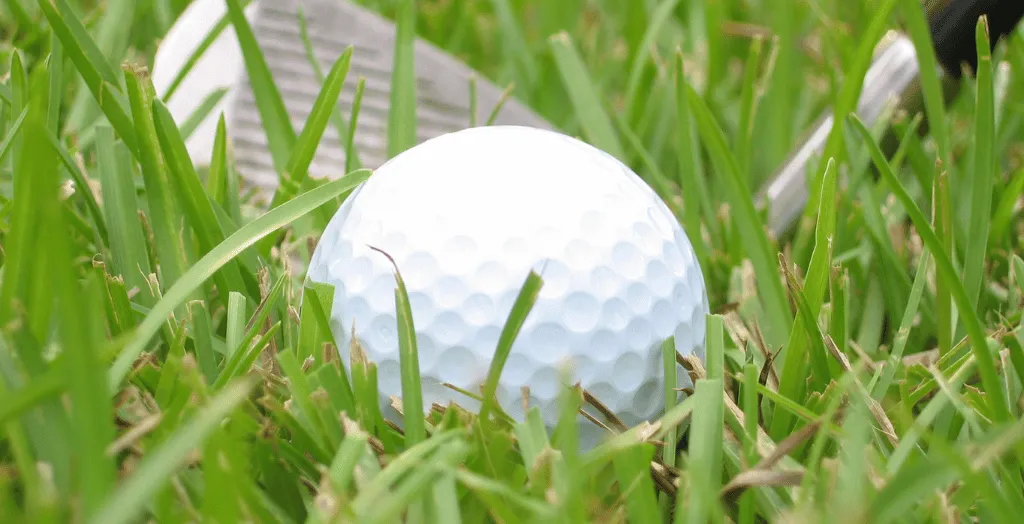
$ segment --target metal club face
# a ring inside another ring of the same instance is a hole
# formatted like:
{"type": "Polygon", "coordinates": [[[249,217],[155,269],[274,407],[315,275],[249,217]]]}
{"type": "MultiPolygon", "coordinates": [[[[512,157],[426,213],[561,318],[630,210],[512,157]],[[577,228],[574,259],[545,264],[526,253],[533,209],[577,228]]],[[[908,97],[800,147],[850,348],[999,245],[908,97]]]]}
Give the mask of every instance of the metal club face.
{"type": "MultiPolygon", "coordinates": [[[[918,81],[919,65],[915,48],[910,39],[902,35],[890,33],[882,45],[865,77],[857,108],[857,115],[869,126],[873,125],[885,112],[888,105],[911,97],[914,91],[921,88],[918,81]]],[[[768,200],[768,227],[775,235],[780,235],[794,224],[802,212],[808,199],[807,173],[808,167],[814,167],[813,161],[822,154],[833,124],[833,114],[827,113],[818,123],[775,175],[762,190],[759,201],[768,200]]]]}
{"type": "MultiPolygon", "coordinates": [[[[354,47],[350,68],[339,102],[340,113],[347,120],[351,113],[358,79],[365,78],[365,86],[353,144],[364,167],[375,168],[387,161],[387,130],[391,76],[396,29],[392,22],[371,11],[348,2],[336,0],[255,0],[245,10],[296,131],[301,130],[321,88],[307,55],[298,18],[301,5],[313,51],[324,73],[350,44],[354,47]]],[[[278,183],[259,114],[234,32],[229,25],[196,65],[194,72],[167,104],[179,123],[185,120],[206,95],[226,86],[229,92],[189,139],[189,151],[197,165],[208,164],[220,111],[224,112],[238,170],[247,183],[261,189],[273,189],[278,183]]],[[[416,39],[414,54],[417,82],[417,137],[420,142],[470,126],[470,79],[475,71],[430,43],[416,39]]],[[[184,12],[158,52],[153,77],[158,93],[166,89],[182,64],[227,11],[223,0],[197,0],[184,12]]],[[[329,125],[310,168],[310,176],[335,178],[345,174],[345,150],[335,128],[329,125]]],[[[552,129],[552,125],[512,97],[504,101],[494,123],[552,129]]],[[[476,74],[477,122],[482,124],[501,101],[504,90],[476,74]]]]}

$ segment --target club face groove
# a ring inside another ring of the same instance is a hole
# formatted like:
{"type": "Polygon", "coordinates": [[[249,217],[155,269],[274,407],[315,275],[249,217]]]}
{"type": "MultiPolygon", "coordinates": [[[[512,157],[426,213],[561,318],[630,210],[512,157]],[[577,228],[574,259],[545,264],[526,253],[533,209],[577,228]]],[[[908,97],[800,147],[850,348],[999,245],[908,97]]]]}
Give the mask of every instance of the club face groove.
{"type": "MultiPolygon", "coordinates": [[[[365,87],[353,143],[364,166],[373,169],[387,161],[387,130],[396,25],[378,14],[351,3],[335,0],[260,0],[245,10],[294,127],[300,131],[315,102],[321,86],[309,61],[297,16],[302,8],[313,53],[325,73],[350,44],[354,47],[350,67],[338,104],[346,123],[351,113],[357,82],[363,77],[365,87]]],[[[247,184],[271,191],[280,180],[274,167],[253,91],[248,79],[233,31],[228,27],[200,63],[204,71],[226,71],[220,78],[201,79],[215,88],[229,86],[232,91],[189,140],[190,152],[197,163],[208,162],[219,112],[224,111],[239,172],[247,184]]],[[[418,38],[414,44],[417,102],[417,138],[420,142],[470,126],[470,78],[475,71],[435,46],[418,38]]],[[[188,55],[195,46],[185,45],[189,37],[197,44],[224,13],[223,0],[196,0],[179,22],[185,36],[168,36],[175,48],[161,47],[157,62],[183,63],[184,57],[174,61],[172,54],[188,55]]],[[[345,173],[345,151],[335,126],[328,126],[309,170],[312,177],[337,178],[345,173]]],[[[552,129],[553,125],[513,98],[506,99],[494,123],[552,129]]],[[[477,74],[477,122],[484,123],[501,100],[505,91],[477,74]]],[[[196,85],[188,95],[176,94],[174,98],[186,98],[170,108],[176,119],[183,121],[194,107],[201,86],[196,85]]],[[[174,70],[159,78],[176,75],[174,70]]]]}

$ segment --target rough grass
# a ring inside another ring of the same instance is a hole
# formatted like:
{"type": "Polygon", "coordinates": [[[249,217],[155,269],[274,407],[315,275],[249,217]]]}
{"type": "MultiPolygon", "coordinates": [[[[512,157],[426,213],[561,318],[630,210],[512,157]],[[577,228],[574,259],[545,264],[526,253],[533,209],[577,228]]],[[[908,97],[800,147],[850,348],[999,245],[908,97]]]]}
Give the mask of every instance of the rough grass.
{"type": "MultiPolygon", "coordinates": [[[[899,150],[888,158],[878,146],[886,121],[870,128],[848,114],[880,31],[906,27],[921,50],[931,46],[918,0],[826,2],[772,1],[451,0],[363,2],[402,22],[404,43],[413,32],[453,52],[562,128],[624,159],[671,203],[698,250],[712,304],[705,361],[680,358],[665,344],[665,369],[685,366],[696,386],[677,404],[670,383],[665,416],[633,429],[604,421],[616,434],[598,448],[581,452],[571,429],[578,409],[599,417],[600,401],[577,389],[565,389],[563,424],[549,434],[535,412],[516,422],[485,401],[482,417],[456,406],[432,406],[426,419],[406,408],[404,433],[388,423],[378,408],[375,365],[361,358],[340,363],[327,325],[331,290],[304,283],[300,261],[340,200],[371,173],[356,169],[333,183],[307,177],[310,160],[328,124],[342,126],[349,117],[333,110],[351,57],[322,65],[323,91],[304,128],[294,130],[282,114],[271,76],[260,77],[257,93],[282,185],[269,212],[252,208],[243,198],[223,124],[209,173],[197,173],[182,145],[190,123],[174,121],[153,90],[144,67],[186,0],[9,0],[0,6],[0,510],[4,522],[490,522],[760,522],[1012,521],[1023,503],[1024,263],[1020,212],[1024,43],[1016,32],[990,56],[985,22],[978,23],[979,71],[945,104],[937,75],[923,75],[929,131],[917,134],[923,114],[892,114],[899,150]],[[835,111],[839,122],[825,155],[809,171],[812,201],[798,227],[780,238],[768,234],[753,195],[822,111],[835,111]]],[[[408,146],[411,54],[399,49],[389,135],[393,154],[408,146]]],[[[406,300],[397,300],[403,322],[403,408],[420,403],[406,300]]],[[[494,378],[542,280],[533,275],[525,283],[491,373],[494,378]]],[[[249,46],[251,71],[260,71],[258,49],[249,46]]],[[[226,0],[235,15],[244,2],[226,0]]]]}

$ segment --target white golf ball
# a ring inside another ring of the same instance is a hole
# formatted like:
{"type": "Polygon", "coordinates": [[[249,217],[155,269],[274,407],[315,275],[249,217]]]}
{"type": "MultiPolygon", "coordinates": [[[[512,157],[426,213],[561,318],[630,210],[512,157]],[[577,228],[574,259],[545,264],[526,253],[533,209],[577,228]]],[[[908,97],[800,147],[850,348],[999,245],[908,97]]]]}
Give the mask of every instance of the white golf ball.
{"type": "MultiPolygon", "coordinates": [[[[515,126],[477,127],[437,137],[408,150],[382,166],[346,200],[325,230],[312,257],[308,278],[335,286],[330,323],[345,365],[353,330],[369,359],[377,365],[379,386],[384,414],[397,421],[389,397],[402,397],[396,315],[394,265],[377,248],[392,256],[407,286],[416,333],[425,409],[454,402],[474,410],[479,403],[444,386],[445,381],[478,394],[484,382],[501,333],[515,300],[532,269],[545,280],[538,299],[516,339],[495,392],[501,408],[518,421],[524,418],[522,387],[529,386],[529,407],[537,406],[549,428],[559,420],[562,385],[559,365],[568,364],[572,380],[592,393],[628,425],[655,418],[664,410],[663,342],[671,336],[679,353],[703,355],[708,300],[702,273],[689,240],[670,210],[651,188],[619,160],[583,142],[555,132],[515,126]]],[[[594,445],[606,431],[580,417],[582,445],[594,445]]],[[[680,385],[690,384],[682,368],[676,368],[680,385]]]]}

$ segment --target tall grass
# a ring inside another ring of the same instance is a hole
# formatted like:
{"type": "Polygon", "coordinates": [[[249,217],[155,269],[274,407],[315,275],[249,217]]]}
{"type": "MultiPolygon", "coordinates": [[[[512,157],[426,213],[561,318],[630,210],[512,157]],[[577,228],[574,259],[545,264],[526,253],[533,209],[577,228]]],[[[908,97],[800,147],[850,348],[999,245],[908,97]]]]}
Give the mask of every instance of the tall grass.
{"type": "Polygon", "coordinates": [[[682,365],[694,381],[682,400],[669,380],[666,413],[644,425],[622,428],[597,448],[581,450],[573,428],[577,410],[596,402],[576,387],[562,392],[563,420],[551,434],[533,409],[520,421],[506,416],[493,400],[496,381],[543,281],[530,275],[508,319],[483,391],[480,413],[436,405],[422,418],[414,322],[403,285],[395,289],[401,348],[404,431],[388,423],[377,401],[377,368],[359,352],[340,362],[329,326],[332,289],[306,283],[291,262],[293,248],[320,234],[295,225],[305,216],[329,217],[348,193],[372,175],[350,154],[350,173],[334,181],[312,180],[307,170],[328,125],[334,125],[350,151],[356,114],[341,114],[336,103],[358,48],[316,66],[323,88],[304,126],[294,128],[238,0],[226,0],[244,57],[281,185],[269,210],[256,209],[244,198],[226,121],[221,119],[210,170],[196,171],[184,145],[192,123],[175,121],[152,87],[147,70],[158,42],[188,1],[9,0],[0,6],[0,454],[0,514],[5,522],[259,521],[264,522],[762,522],[1011,521],[1024,504],[1024,353],[1020,199],[1024,44],[1017,33],[990,54],[987,22],[975,25],[981,66],[951,102],[943,103],[932,57],[921,56],[927,132],[918,134],[924,114],[894,114],[899,150],[887,158],[879,146],[879,131],[850,116],[869,58],[883,31],[905,26],[921,53],[932,45],[918,1],[547,2],[540,0],[361,1],[399,23],[387,150],[398,155],[415,136],[412,37],[418,35],[453,53],[570,134],[577,135],[629,163],[669,203],[695,244],[711,301],[705,359],[680,358],[666,340],[663,361],[669,377],[682,365]],[[812,203],[798,232],[775,239],[752,197],[821,111],[832,111],[839,123],[808,177],[812,203]]]}

